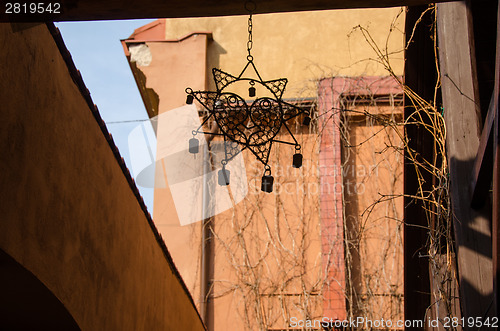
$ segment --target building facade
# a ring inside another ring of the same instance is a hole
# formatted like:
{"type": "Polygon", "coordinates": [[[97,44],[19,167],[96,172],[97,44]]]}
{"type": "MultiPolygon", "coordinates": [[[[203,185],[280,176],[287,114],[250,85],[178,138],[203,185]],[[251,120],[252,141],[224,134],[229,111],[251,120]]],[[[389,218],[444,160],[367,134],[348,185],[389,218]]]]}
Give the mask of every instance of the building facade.
{"type": "MultiPolygon", "coordinates": [[[[247,187],[244,199],[233,199],[231,207],[207,219],[183,225],[180,215],[178,181],[169,177],[171,157],[157,146],[156,181],[153,218],[209,329],[224,330],[235,328],[243,330],[321,329],[321,322],[333,322],[359,316],[372,320],[403,320],[402,223],[402,158],[401,154],[402,90],[398,83],[403,71],[403,35],[404,13],[401,8],[304,12],[257,15],[252,16],[252,56],[260,75],[266,80],[288,77],[288,82],[283,98],[289,102],[310,110],[314,121],[303,127],[299,120],[289,126],[302,147],[303,165],[299,170],[292,167],[293,146],[275,144],[271,151],[270,162],[275,180],[273,194],[259,190],[263,167],[248,150],[241,153],[247,187]],[[389,68],[379,59],[380,53],[387,57],[389,68]],[[380,195],[393,198],[381,200],[380,195]]],[[[214,67],[237,76],[247,63],[248,15],[204,18],[160,19],[139,29],[122,43],[150,116],[154,120],[159,146],[174,130],[161,118],[185,105],[186,98],[185,87],[208,92],[215,89],[212,71],[214,67]]],[[[247,85],[234,87],[234,93],[248,95],[247,85]]],[[[207,134],[212,149],[221,139],[207,134]]],[[[185,195],[183,209],[199,208],[190,205],[185,195]]],[[[199,103],[197,109],[201,118],[207,114],[199,103]]],[[[286,141],[288,135],[282,130],[277,137],[286,141]]],[[[218,170],[216,162],[211,162],[210,171],[218,170]]]]}

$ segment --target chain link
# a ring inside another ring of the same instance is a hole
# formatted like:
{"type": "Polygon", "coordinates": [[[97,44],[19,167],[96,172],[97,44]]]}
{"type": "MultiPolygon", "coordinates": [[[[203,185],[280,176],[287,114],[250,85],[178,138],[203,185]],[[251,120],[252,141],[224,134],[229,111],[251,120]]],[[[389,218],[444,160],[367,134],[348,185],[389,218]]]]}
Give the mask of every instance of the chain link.
{"type": "Polygon", "coordinates": [[[248,35],[247,48],[248,54],[247,59],[250,61],[254,60],[253,59],[253,55],[252,57],[251,52],[253,45],[253,25],[252,16],[253,12],[256,8],[256,3],[252,0],[250,0],[245,3],[245,9],[249,12],[248,25],[248,35]]]}
{"type": "Polygon", "coordinates": [[[253,46],[253,34],[252,36],[253,29],[252,18],[252,14],[250,14],[248,21],[248,37],[247,46],[248,56],[251,56],[251,50],[253,46]]]}

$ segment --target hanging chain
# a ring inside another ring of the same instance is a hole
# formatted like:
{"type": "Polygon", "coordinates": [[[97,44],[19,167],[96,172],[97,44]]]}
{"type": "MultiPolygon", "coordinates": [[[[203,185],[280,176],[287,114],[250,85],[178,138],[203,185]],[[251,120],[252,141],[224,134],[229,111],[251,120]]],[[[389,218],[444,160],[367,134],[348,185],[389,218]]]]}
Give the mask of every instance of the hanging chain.
{"type": "Polygon", "coordinates": [[[250,12],[250,15],[248,19],[248,39],[247,44],[248,58],[252,58],[251,51],[253,45],[253,41],[252,28],[253,28],[252,21],[252,15],[250,12]]]}
{"type": "Polygon", "coordinates": [[[251,52],[253,45],[253,26],[252,15],[254,11],[256,8],[256,3],[252,0],[250,0],[245,3],[245,8],[248,12],[249,13],[248,24],[248,34],[247,49],[248,53],[247,58],[248,62],[253,60],[253,55],[252,57],[251,52]]]}

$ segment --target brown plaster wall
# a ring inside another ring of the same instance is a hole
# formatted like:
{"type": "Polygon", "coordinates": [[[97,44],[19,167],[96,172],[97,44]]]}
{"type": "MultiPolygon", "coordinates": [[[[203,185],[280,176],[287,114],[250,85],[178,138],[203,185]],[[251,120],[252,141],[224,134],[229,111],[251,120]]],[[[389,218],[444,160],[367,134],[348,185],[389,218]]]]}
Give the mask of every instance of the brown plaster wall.
{"type": "Polygon", "coordinates": [[[156,239],[145,215],[100,128],[83,97],[69,74],[68,69],[46,25],[40,25],[13,33],[10,24],[0,24],[0,34],[3,50],[0,54],[0,103],[2,107],[2,119],[0,123],[0,150],[2,155],[0,183],[0,247],[44,283],[69,311],[82,330],[204,330],[203,325],[193,305],[156,239]]]}

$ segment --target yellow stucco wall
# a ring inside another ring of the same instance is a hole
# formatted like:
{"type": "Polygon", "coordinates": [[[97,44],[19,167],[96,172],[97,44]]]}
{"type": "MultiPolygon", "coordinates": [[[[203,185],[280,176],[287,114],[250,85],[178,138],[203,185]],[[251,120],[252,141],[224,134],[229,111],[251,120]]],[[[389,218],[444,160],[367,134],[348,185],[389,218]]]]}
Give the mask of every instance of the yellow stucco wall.
{"type": "MultiPolygon", "coordinates": [[[[323,77],[342,76],[385,76],[389,74],[381,64],[368,59],[376,59],[377,55],[359,29],[354,28],[359,25],[365,28],[381,50],[390,54],[391,64],[396,75],[402,75],[404,63],[403,58],[404,32],[404,13],[401,7],[381,9],[362,9],[317,11],[253,15],[253,47],[252,52],[256,66],[264,80],[286,77],[289,81],[284,98],[311,97],[316,96],[315,81],[323,77]]],[[[217,67],[234,75],[239,74],[246,63],[248,33],[247,28],[248,16],[170,19],[165,19],[166,39],[177,39],[195,31],[213,32],[213,40],[208,49],[208,68],[217,67]]]]}

